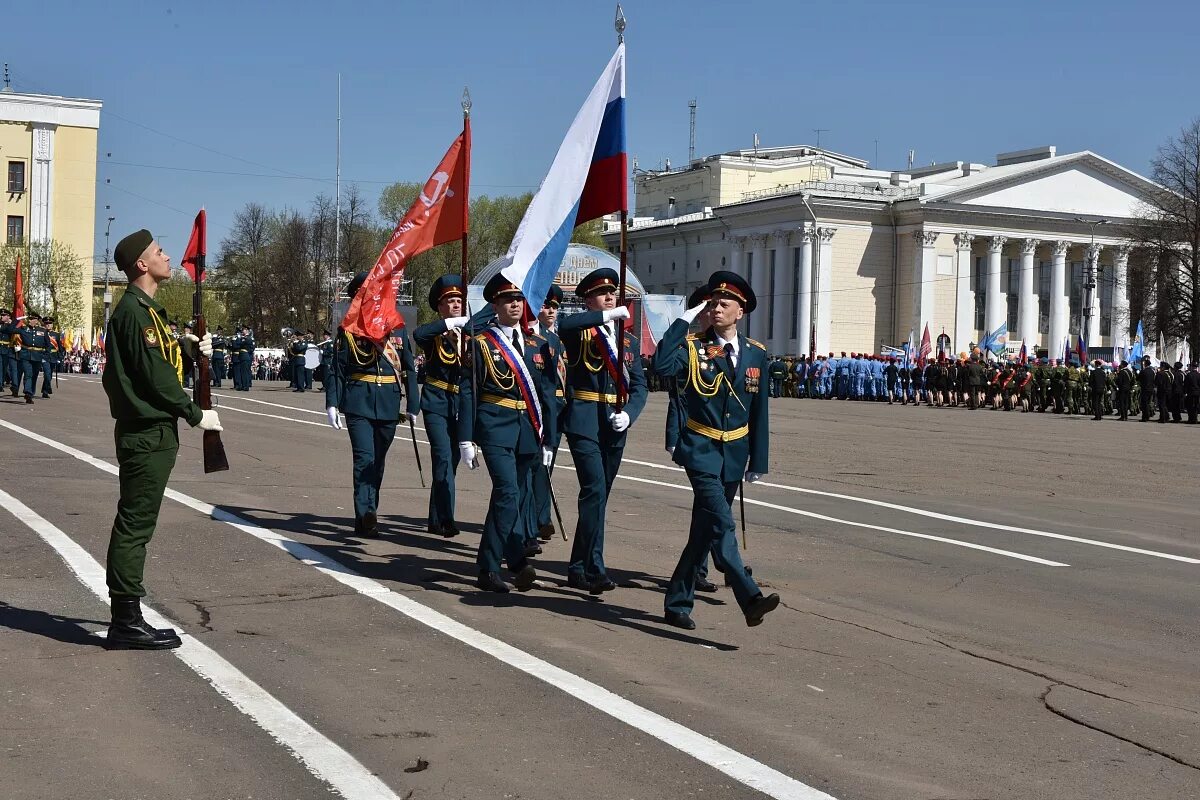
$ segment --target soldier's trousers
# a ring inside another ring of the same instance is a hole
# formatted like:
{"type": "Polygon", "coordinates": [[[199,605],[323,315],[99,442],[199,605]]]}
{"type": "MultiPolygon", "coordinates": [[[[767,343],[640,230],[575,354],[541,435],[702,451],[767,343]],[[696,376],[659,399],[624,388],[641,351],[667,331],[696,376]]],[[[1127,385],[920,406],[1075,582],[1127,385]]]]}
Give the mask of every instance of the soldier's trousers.
{"type": "Polygon", "coordinates": [[[720,554],[720,563],[740,607],[744,612],[752,599],[760,593],[758,586],[745,570],[738,547],[732,507],[739,485],[737,481],[723,482],[719,476],[702,473],[688,469],[687,474],[693,490],[693,503],[688,541],[669,582],[665,600],[665,610],[669,612],[690,614],[694,605],[695,583],[699,565],[711,550],[720,554]]]}
{"type": "Polygon", "coordinates": [[[347,414],[346,423],[352,447],[353,475],[353,499],[356,519],[361,519],[366,513],[377,513],[380,488],[384,477],[387,453],[394,439],[397,424],[396,420],[378,420],[347,414]]]}
{"type": "Polygon", "coordinates": [[[540,451],[536,450],[529,453],[519,453],[514,449],[490,445],[481,445],[481,451],[492,481],[492,489],[477,556],[477,563],[480,573],[499,572],[501,557],[506,561],[511,571],[519,572],[527,563],[524,553],[524,528],[522,520],[522,487],[528,485],[533,466],[540,458],[540,451]]]}
{"type": "Polygon", "coordinates": [[[43,360],[42,365],[42,394],[44,397],[52,394],[52,384],[54,369],[55,365],[51,361],[43,360]]]}
{"type": "Polygon", "coordinates": [[[33,396],[36,392],[37,377],[41,372],[41,362],[36,362],[27,360],[20,362],[20,377],[19,381],[23,384],[23,393],[28,396],[33,396]]]}
{"type": "Polygon", "coordinates": [[[608,498],[623,456],[623,446],[616,446],[568,433],[567,437],[580,488],[578,500],[578,520],[567,574],[577,574],[589,579],[606,576],[603,557],[605,520],[608,498]]]}
{"type": "Polygon", "coordinates": [[[211,364],[211,385],[216,388],[222,388],[222,381],[225,377],[225,363],[222,359],[221,361],[213,361],[211,364]]]}
{"type": "Polygon", "coordinates": [[[460,458],[458,446],[458,420],[435,414],[425,414],[423,418],[425,431],[430,444],[432,467],[432,480],[428,508],[428,525],[435,529],[455,524],[455,477],[460,458]]]}
{"type": "Polygon", "coordinates": [[[1153,391],[1143,390],[1140,395],[1141,415],[1141,421],[1150,421],[1153,411],[1153,391]]]}
{"type": "Polygon", "coordinates": [[[117,423],[115,431],[116,456],[119,468],[120,495],[108,545],[106,581],[111,596],[145,597],[143,577],[147,546],[154,533],[161,504],[168,479],[175,462],[179,444],[175,420],[147,425],[117,423]]]}
{"type": "Polygon", "coordinates": [[[1116,403],[1119,414],[1122,421],[1127,420],[1131,404],[1131,392],[1127,391],[1116,391],[1116,403]]]}
{"type": "Polygon", "coordinates": [[[15,387],[16,383],[13,367],[14,361],[9,352],[0,353],[0,387],[11,385],[15,387]]]}
{"type": "Polygon", "coordinates": [[[1159,412],[1158,422],[1163,423],[1168,422],[1170,411],[1170,396],[1168,392],[1159,388],[1157,391],[1157,405],[1159,412]]]}

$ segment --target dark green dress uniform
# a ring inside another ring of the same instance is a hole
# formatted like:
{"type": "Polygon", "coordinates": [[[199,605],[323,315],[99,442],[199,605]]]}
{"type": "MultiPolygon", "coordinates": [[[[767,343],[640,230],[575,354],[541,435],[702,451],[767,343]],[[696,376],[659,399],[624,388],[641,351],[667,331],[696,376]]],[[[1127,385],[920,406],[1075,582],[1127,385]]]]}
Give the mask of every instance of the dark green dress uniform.
{"type": "Polygon", "coordinates": [[[353,453],[353,497],[356,534],[375,536],[379,494],[385,471],[387,453],[392,443],[401,412],[401,399],[407,393],[407,412],[415,414],[420,410],[413,357],[403,328],[396,330],[388,340],[401,366],[401,375],[397,374],[390,361],[372,341],[354,336],[339,328],[334,351],[334,367],[325,384],[326,406],[338,408],[345,416],[353,453]]]}
{"type": "MultiPolygon", "coordinates": [[[[696,336],[688,336],[688,321],[679,318],[669,327],[654,357],[654,370],[668,380],[687,379],[681,397],[686,419],[672,459],[685,469],[695,494],[688,541],[670,580],[665,601],[666,620],[682,627],[695,627],[690,618],[699,565],[715,543],[734,594],[750,625],[758,625],[763,615],[778,605],[778,595],[765,598],[744,567],[738,550],[732,504],[746,470],[764,475],[768,470],[769,438],[767,392],[761,382],[768,374],[767,350],[759,343],[739,334],[737,348],[720,342],[713,327],[696,336]]],[[[734,294],[751,312],[756,304],[752,290],[741,277],[727,272],[716,272],[708,284],[714,295],[734,294]]]]}
{"type": "Polygon", "coordinates": [[[146,548],[154,532],[163,495],[178,449],[177,418],[194,427],[201,422],[202,411],[182,389],[182,363],[178,345],[170,334],[163,307],[134,284],[129,286],[113,310],[105,340],[106,365],[102,380],[115,426],[116,455],[119,468],[120,498],[108,548],[107,583],[112,596],[144,597],[143,577],[146,548]]]}
{"type": "Polygon", "coordinates": [[[242,367],[243,391],[249,391],[252,385],[253,379],[253,362],[255,351],[255,340],[252,331],[248,330],[243,330],[242,341],[242,348],[243,352],[241,365],[242,367]]]}
{"type": "Polygon", "coordinates": [[[42,385],[41,396],[48,399],[53,392],[53,378],[62,360],[62,333],[53,329],[53,320],[47,320],[43,326],[47,339],[47,348],[42,363],[42,385]]]}
{"type": "MultiPolygon", "coordinates": [[[[12,341],[14,350],[20,349],[17,355],[19,363],[19,381],[23,382],[23,392],[27,403],[32,403],[38,376],[42,370],[42,364],[48,351],[50,344],[46,331],[35,322],[31,326],[30,321],[38,320],[35,315],[28,315],[25,325],[16,329],[12,341]]],[[[16,396],[15,386],[13,396],[16,396]]]]}
{"type": "MultiPolygon", "coordinates": [[[[567,355],[567,406],[563,414],[563,426],[577,473],[579,486],[577,525],[568,570],[569,583],[577,587],[610,589],[615,587],[608,577],[603,557],[605,520],[608,499],[620,466],[627,435],[647,402],[647,386],[641,362],[639,340],[631,334],[624,333],[624,370],[628,376],[628,396],[623,410],[630,418],[630,427],[621,432],[614,431],[608,416],[617,410],[618,386],[605,364],[600,329],[604,324],[602,311],[585,311],[559,319],[558,331],[567,355]]],[[[602,289],[615,289],[619,280],[616,270],[602,268],[589,273],[579,284],[575,293],[582,297],[602,289]]]]}
{"type": "Polygon", "coordinates": [[[242,387],[242,379],[241,362],[244,351],[243,338],[239,328],[228,340],[228,350],[230,377],[235,391],[240,391],[242,387]]]}
{"type": "Polygon", "coordinates": [[[305,392],[310,387],[307,380],[308,372],[305,368],[305,358],[309,342],[301,338],[297,338],[290,346],[293,392],[305,392]]]}
{"type": "MultiPolygon", "coordinates": [[[[546,372],[548,365],[543,354],[544,339],[493,323],[470,340],[475,382],[463,382],[463,415],[460,419],[462,442],[472,441],[478,444],[492,481],[492,490],[477,557],[481,588],[508,591],[498,579],[502,557],[518,577],[532,573],[524,552],[524,497],[535,463],[542,458],[542,448],[558,438],[557,422],[553,413],[553,384],[546,372]],[[532,384],[523,387],[521,376],[505,359],[506,351],[496,344],[492,337],[502,337],[518,351],[532,384]],[[541,430],[536,429],[532,416],[540,410],[541,430]],[[536,397],[536,405],[531,409],[530,402],[536,397]]],[[[521,292],[499,273],[485,287],[484,297],[490,302],[500,295],[521,292]]]]}
{"type": "MultiPolygon", "coordinates": [[[[420,408],[427,438],[430,444],[432,467],[432,479],[428,508],[428,532],[452,538],[459,533],[455,517],[455,477],[460,458],[458,443],[467,440],[461,436],[461,418],[464,412],[462,385],[471,376],[462,368],[460,346],[462,331],[449,331],[444,320],[438,319],[417,328],[412,335],[415,343],[425,354],[425,378],[420,397],[420,408]]],[[[435,281],[429,292],[429,306],[436,311],[443,298],[465,295],[460,277],[446,274],[435,281]]]]}
{"type": "Polygon", "coordinates": [[[0,317],[9,318],[0,322],[0,390],[5,388],[12,387],[14,397],[17,393],[15,366],[16,362],[13,357],[12,342],[13,333],[16,329],[14,324],[11,320],[11,313],[6,309],[0,309],[0,317]]]}
{"type": "Polygon", "coordinates": [[[222,329],[218,328],[212,340],[213,352],[210,359],[211,373],[211,385],[215,388],[222,388],[222,382],[226,376],[226,364],[228,345],[228,340],[223,334],[222,329]]]}

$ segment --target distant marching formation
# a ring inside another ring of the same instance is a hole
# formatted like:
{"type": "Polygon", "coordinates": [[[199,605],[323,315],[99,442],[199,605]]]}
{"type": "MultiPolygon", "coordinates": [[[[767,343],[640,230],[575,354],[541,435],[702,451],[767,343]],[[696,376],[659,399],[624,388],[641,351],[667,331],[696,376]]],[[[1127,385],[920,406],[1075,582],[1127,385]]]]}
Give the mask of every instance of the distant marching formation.
{"type": "Polygon", "coordinates": [[[42,317],[29,310],[23,316],[15,318],[9,309],[0,309],[0,391],[7,389],[15,399],[23,393],[26,404],[34,404],[34,398],[38,393],[38,378],[41,377],[41,398],[49,398],[53,393],[53,381],[67,352],[64,333],[55,329],[55,320],[49,315],[42,317]]]}

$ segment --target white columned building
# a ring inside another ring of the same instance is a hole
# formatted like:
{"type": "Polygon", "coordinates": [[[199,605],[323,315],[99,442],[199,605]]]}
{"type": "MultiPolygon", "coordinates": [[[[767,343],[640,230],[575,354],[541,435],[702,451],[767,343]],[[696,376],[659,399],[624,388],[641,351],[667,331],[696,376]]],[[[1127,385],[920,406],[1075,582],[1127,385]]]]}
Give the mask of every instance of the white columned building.
{"type": "Polygon", "coordinates": [[[1025,342],[1031,352],[1037,347],[1039,339],[1038,328],[1040,314],[1039,299],[1034,285],[1037,277],[1035,254],[1040,243],[1038,239],[1027,238],[1022,241],[1019,283],[1018,312],[1018,329],[1015,333],[1025,342]]]}
{"type": "Polygon", "coordinates": [[[814,229],[805,224],[800,230],[799,267],[798,326],[799,353],[805,355],[814,352],[812,334],[813,308],[813,243],[816,236],[814,229]]]}
{"type": "Polygon", "coordinates": [[[1071,242],[1060,240],[1054,242],[1052,252],[1051,283],[1050,293],[1049,338],[1045,345],[1050,358],[1061,358],[1064,351],[1064,345],[1069,333],[1069,299],[1067,293],[1067,284],[1066,261],[1071,242]]]}
{"type": "Polygon", "coordinates": [[[955,333],[953,346],[955,352],[967,352],[970,344],[975,338],[975,294],[972,283],[972,242],[975,237],[966,232],[959,232],[954,238],[956,257],[955,333]]]}
{"type": "Polygon", "coordinates": [[[838,229],[830,226],[822,226],[817,231],[817,282],[814,288],[817,296],[816,305],[816,352],[821,353],[828,353],[832,346],[832,327],[833,289],[832,240],[838,229]]]}
{"type": "Polygon", "coordinates": [[[986,271],[985,316],[985,333],[993,333],[1007,318],[1007,294],[1001,290],[1001,273],[1003,249],[1007,241],[1007,236],[996,235],[989,238],[987,267],[986,271]]]}
{"type": "Polygon", "coordinates": [[[1110,335],[1115,346],[1128,348],[1131,342],[1130,331],[1132,326],[1129,317],[1129,304],[1127,276],[1129,247],[1122,245],[1112,247],[1113,273],[1113,288],[1110,335]]]}
{"type": "MultiPolygon", "coordinates": [[[[913,232],[914,246],[914,273],[917,283],[914,287],[913,296],[914,301],[913,328],[919,342],[926,323],[930,322],[934,311],[934,299],[937,256],[935,249],[939,234],[933,231],[919,230],[913,232]]],[[[936,337],[937,333],[931,332],[931,337],[936,337]]]]}
{"type": "Polygon", "coordinates": [[[765,334],[767,318],[766,288],[769,270],[766,252],[766,247],[768,236],[764,233],[756,233],[749,236],[751,266],[752,270],[751,279],[751,287],[758,300],[757,311],[750,315],[746,333],[752,338],[765,342],[768,338],[765,334]]]}
{"type": "Polygon", "coordinates": [[[764,342],[770,341],[776,343],[789,342],[789,327],[787,323],[792,310],[792,292],[785,289],[789,284],[792,271],[787,257],[790,241],[790,230],[778,229],[771,234],[774,244],[774,260],[772,266],[774,281],[768,276],[769,285],[773,283],[768,314],[772,324],[764,342]]]}
{"type": "Polygon", "coordinates": [[[1089,308],[1086,315],[1087,323],[1086,338],[1089,348],[1100,342],[1101,313],[1099,271],[1099,260],[1103,247],[1098,244],[1089,244],[1085,251],[1086,255],[1085,272],[1085,285],[1090,282],[1092,286],[1091,291],[1086,293],[1085,302],[1089,302],[1089,308]]]}

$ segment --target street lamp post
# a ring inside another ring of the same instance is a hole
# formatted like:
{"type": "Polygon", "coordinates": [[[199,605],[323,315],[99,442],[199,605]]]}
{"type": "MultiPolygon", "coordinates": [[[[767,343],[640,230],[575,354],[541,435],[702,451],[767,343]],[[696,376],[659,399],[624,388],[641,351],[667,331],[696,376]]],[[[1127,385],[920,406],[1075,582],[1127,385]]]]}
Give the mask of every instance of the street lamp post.
{"type": "MultiPolygon", "coordinates": [[[[1109,224],[1109,220],[1105,218],[1094,220],[1087,220],[1081,217],[1075,217],[1074,221],[1090,226],[1090,242],[1084,277],[1084,304],[1081,327],[1081,332],[1090,332],[1090,325],[1097,284],[1098,258],[1095,254],[1095,236],[1097,226],[1109,224]]],[[[1095,344],[1089,342],[1089,346],[1095,344]]]]}
{"type": "Polygon", "coordinates": [[[111,314],[112,294],[110,288],[110,269],[111,263],[109,246],[111,225],[115,218],[111,216],[107,218],[106,232],[105,235],[106,239],[105,262],[105,283],[103,296],[104,310],[104,324],[106,330],[111,314]]]}

